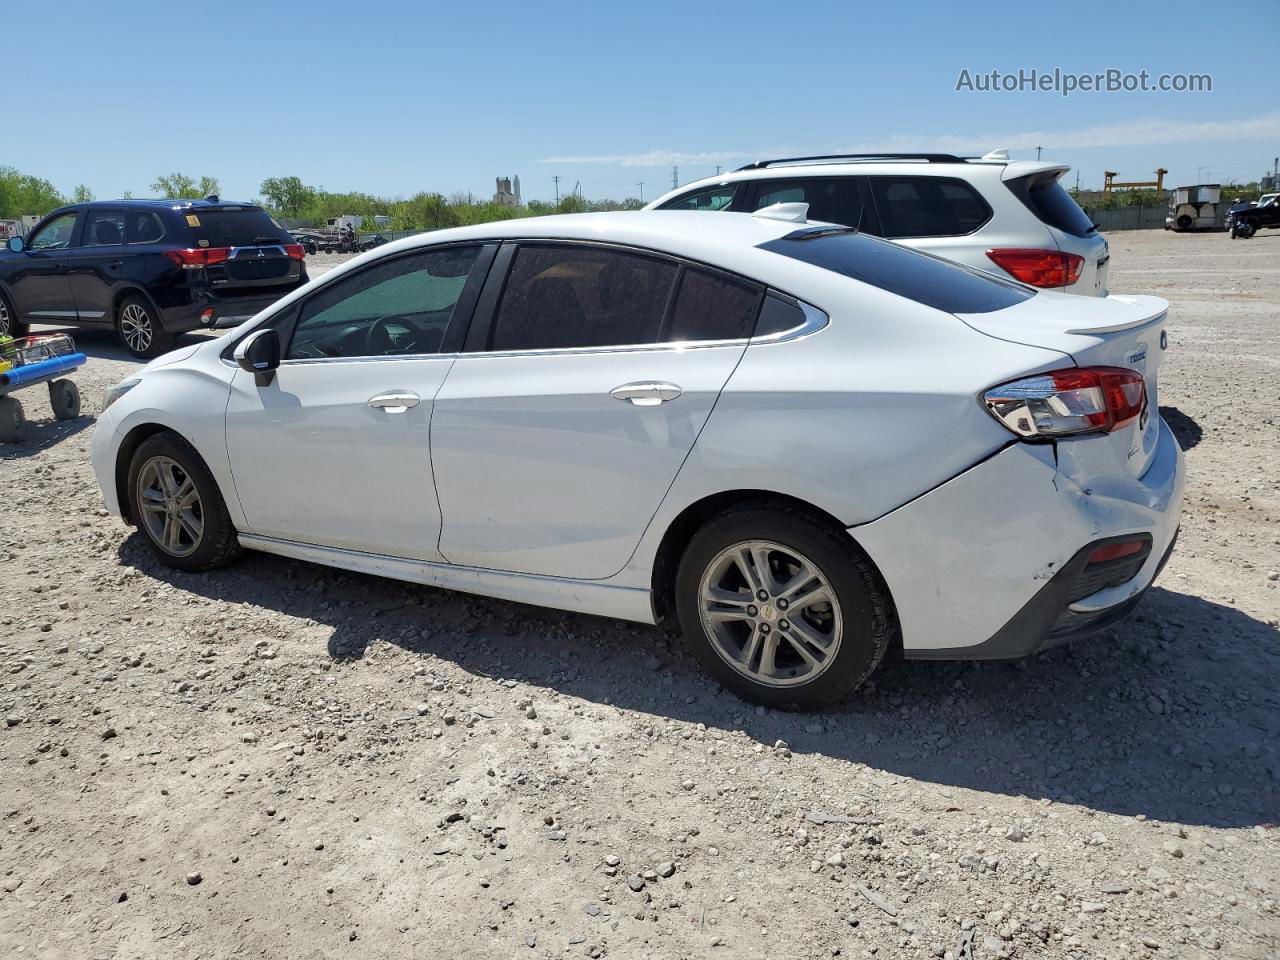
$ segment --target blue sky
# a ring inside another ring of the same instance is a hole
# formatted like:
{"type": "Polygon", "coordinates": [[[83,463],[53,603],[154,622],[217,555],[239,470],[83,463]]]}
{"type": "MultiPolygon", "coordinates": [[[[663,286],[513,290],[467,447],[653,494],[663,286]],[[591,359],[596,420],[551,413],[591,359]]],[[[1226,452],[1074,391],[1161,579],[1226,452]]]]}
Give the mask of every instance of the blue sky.
{"type": "Polygon", "coordinates": [[[185,7],[145,0],[6,0],[0,22],[8,64],[0,162],[50,179],[64,192],[84,182],[99,196],[147,195],[154,176],[172,171],[218,176],[226,197],[253,198],[265,176],[294,175],[330,189],[405,196],[420,191],[492,193],[494,176],[520,174],[525,198],[552,198],[556,174],[563,192],[579,183],[587,198],[636,196],[643,180],[646,200],[669,188],[675,163],[682,183],[764,156],[856,149],[947,149],[971,153],[1008,145],[1021,158],[1043,157],[1072,164],[1085,187],[1100,185],[1104,169],[1142,180],[1163,165],[1174,183],[1257,178],[1280,151],[1280,109],[1274,72],[1280,16],[1277,0],[1218,3],[1097,4],[817,3],[459,3],[308,0],[230,0],[185,7]],[[1055,69],[1076,72],[1210,73],[1212,93],[956,93],[960,71],[1055,69]]]}

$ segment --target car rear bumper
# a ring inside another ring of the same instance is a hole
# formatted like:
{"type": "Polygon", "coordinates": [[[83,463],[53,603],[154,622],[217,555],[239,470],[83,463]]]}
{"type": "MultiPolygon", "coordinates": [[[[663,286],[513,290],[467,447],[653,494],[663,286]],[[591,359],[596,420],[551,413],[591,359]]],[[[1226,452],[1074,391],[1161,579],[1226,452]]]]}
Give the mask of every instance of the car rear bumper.
{"type": "Polygon", "coordinates": [[[1163,421],[1155,454],[1142,478],[1082,486],[1059,472],[1054,447],[1015,443],[938,488],[871,523],[849,530],[881,570],[897,608],[906,657],[921,659],[994,659],[1030,655],[1074,637],[1102,629],[1131,612],[1167,561],[1177,533],[1185,481],[1181,449],[1163,421]],[[1150,548],[1130,579],[1079,597],[1085,567],[1091,553],[1101,544],[1136,536],[1150,536],[1150,548]]]}
{"type": "Polygon", "coordinates": [[[269,288],[267,293],[256,290],[252,293],[229,295],[205,288],[193,290],[189,303],[161,308],[162,324],[168,333],[180,333],[203,328],[226,328],[236,326],[270,306],[307,281],[300,282],[269,288]]]}

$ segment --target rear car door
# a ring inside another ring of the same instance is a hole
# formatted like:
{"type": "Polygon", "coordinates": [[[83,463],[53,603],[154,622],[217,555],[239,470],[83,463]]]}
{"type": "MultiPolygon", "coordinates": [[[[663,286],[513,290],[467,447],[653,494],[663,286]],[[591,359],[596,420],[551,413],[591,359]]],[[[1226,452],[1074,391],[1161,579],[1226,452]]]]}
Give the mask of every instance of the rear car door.
{"type": "Polygon", "coordinates": [[[124,210],[93,207],[86,209],[78,243],[67,250],[67,273],[76,305],[77,316],[82,322],[97,323],[111,323],[115,319],[111,314],[114,285],[123,277],[124,260],[125,216],[124,210]]]}
{"type": "Polygon", "coordinates": [[[67,251],[74,240],[81,212],[77,210],[58,215],[37,226],[29,236],[17,264],[10,272],[9,286],[15,310],[22,322],[49,323],[73,322],[77,319],[76,306],[67,272],[67,251]]]}
{"type": "Polygon", "coordinates": [[[254,375],[238,369],[233,378],[226,414],[226,439],[236,491],[252,534],[304,543],[420,560],[438,560],[440,517],[432,481],[429,436],[433,403],[448,371],[496,247],[472,244],[417,251],[379,260],[326,285],[275,321],[283,332],[284,357],[270,385],[258,386],[254,375]]]}
{"type": "Polygon", "coordinates": [[[864,199],[864,178],[857,176],[817,177],[774,179],[764,179],[750,183],[751,193],[747,208],[752,211],[779,203],[802,202],[809,204],[807,218],[811,221],[821,221],[861,229],[867,228],[867,206],[864,199]]]}
{"type": "MultiPolygon", "coordinates": [[[[915,175],[872,175],[867,178],[869,193],[877,214],[869,229],[888,239],[980,269],[991,271],[997,269],[985,253],[993,244],[990,237],[977,235],[992,218],[993,211],[980,192],[965,180],[951,177],[915,175]]],[[[1025,236],[1017,246],[1030,246],[1025,236]]],[[[1044,241],[1050,240],[1045,230],[1044,241]]]]}
{"type": "Polygon", "coordinates": [[[437,398],[432,424],[432,461],[442,514],[441,553],[450,562],[468,566],[579,579],[604,579],[622,569],[675,477],[747,343],[764,293],[756,284],[647,252],[587,243],[539,241],[505,245],[499,261],[511,260],[504,284],[497,266],[466,344],[437,398]]]}

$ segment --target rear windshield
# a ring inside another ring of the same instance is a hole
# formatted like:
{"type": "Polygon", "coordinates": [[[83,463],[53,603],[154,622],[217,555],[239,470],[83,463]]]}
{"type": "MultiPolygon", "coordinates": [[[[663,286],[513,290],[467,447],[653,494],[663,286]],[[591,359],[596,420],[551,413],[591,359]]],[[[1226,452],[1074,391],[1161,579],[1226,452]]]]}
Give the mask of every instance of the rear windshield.
{"type": "Polygon", "coordinates": [[[764,249],[814,265],[871,285],[922,304],[951,313],[986,313],[1016,305],[1036,295],[1031,289],[970,268],[857,232],[820,227],[800,230],[759,246],[764,249]]]}
{"type": "Polygon", "coordinates": [[[290,243],[293,239],[261,208],[221,209],[192,208],[184,213],[180,213],[196,241],[207,241],[206,245],[210,247],[252,246],[264,243],[290,243]]]}
{"type": "Polygon", "coordinates": [[[1010,182],[1009,187],[1043,223],[1077,237],[1089,236],[1094,230],[1093,223],[1066,190],[1062,186],[1055,171],[1010,182]]]}

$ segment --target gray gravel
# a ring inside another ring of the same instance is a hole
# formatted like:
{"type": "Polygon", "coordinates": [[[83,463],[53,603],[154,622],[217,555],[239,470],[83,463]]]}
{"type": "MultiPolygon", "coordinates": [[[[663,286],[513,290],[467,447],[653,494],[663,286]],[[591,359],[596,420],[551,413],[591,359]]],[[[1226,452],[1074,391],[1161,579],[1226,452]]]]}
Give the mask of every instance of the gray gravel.
{"type": "MultiPolygon", "coordinates": [[[[1115,234],[1113,289],[1162,294],[1174,303],[1160,400],[1189,454],[1189,497],[1178,552],[1134,618],[1096,638],[1016,664],[888,663],[860,696],[817,717],[753,709],[712,686],[676,641],[655,629],[431,590],[259,555],[212,575],[188,576],[157,567],[128,529],[103,514],[86,456],[92,418],[57,423],[39,391],[28,394],[29,439],[0,451],[6,501],[0,539],[0,955],[54,957],[478,957],[955,957],[1200,958],[1274,959],[1280,950],[1280,634],[1280,426],[1280,233],[1232,243],[1223,235],[1115,234]]],[[[105,335],[77,334],[91,361],[76,377],[91,415],[104,388],[136,367],[105,335]]]]}

